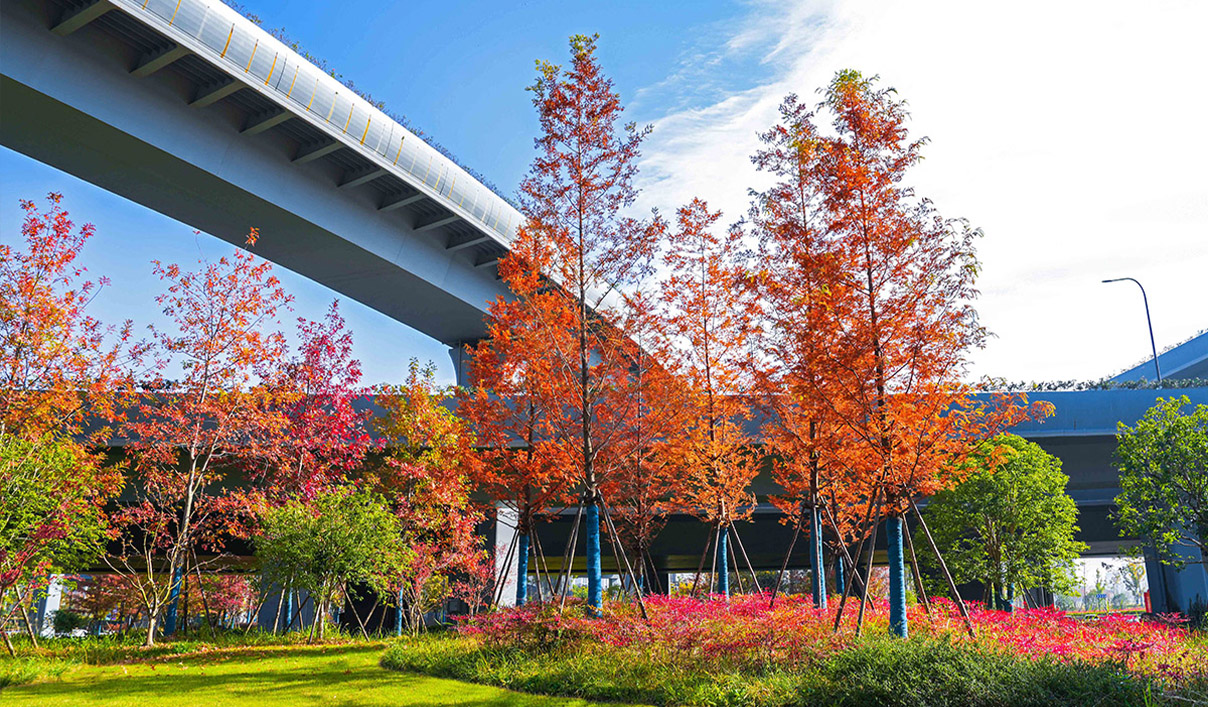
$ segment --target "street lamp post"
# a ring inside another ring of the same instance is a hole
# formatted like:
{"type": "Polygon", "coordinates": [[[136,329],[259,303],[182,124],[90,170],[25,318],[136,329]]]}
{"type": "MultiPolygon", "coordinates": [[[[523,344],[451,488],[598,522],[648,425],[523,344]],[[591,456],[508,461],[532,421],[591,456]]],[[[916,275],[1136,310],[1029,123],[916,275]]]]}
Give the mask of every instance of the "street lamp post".
{"type": "Polygon", "coordinates": [[[1101,281],[1104,283],[1110,283],[1124,281],[1130,281],[1136,284],[1141,290],[1145,308],[1153,358],[1157,379],[1157,383],[1160,387],[1162,383],[1162,378],[1156,348],[1147,298],[1144,288],[1139,281],[1130,277],[1108,279],[1101,281]]]}

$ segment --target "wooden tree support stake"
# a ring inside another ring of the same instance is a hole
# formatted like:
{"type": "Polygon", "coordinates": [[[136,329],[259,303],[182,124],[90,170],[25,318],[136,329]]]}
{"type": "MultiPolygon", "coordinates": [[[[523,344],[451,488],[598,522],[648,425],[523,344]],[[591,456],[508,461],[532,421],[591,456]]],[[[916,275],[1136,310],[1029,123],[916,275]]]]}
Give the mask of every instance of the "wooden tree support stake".
{"type": "Polygon", "coordinates": [[[966,606],[958,591],[954,581],[921,513],[913,499],[910,499],[910,505],[916,516],[932,550],[936,557],[968,631],[971,637],[975,637],[976,633],[966,606]]]}

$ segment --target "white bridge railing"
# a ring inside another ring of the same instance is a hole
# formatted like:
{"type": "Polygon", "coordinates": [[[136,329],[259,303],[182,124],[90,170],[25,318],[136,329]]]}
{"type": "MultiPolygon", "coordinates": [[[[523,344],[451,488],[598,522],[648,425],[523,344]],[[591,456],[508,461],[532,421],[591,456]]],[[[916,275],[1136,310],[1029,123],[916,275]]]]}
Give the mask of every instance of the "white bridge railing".
{"type": "Polygon", "coordinates": [[[505,245],[510,245],[523,218],[517,210],[470,174],[361,97],[234,10],[215,0],[108,0],[120,10],[141,21],[224,70],[247,89],[257,90],[298,118],[306,120],[347,149],[353,149],[505,245]]]}

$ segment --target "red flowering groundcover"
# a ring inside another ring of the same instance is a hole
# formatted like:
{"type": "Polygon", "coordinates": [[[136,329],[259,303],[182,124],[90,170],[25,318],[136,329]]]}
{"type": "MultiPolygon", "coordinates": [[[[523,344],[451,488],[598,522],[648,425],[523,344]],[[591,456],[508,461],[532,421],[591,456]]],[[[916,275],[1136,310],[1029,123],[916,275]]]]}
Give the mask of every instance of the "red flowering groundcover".
{"type": "MultiPolygon", "coordinates": [[[[477,636],[485,645],[539,648],[582,641],[624,649],[635,649],[657,660],[711,670],[725,670],[793,666],[819,661],[859,640],[855,634],[856,605],[849,603],[840,632],[832,632],[837,601],[827,610],[814,610],[808,597],[782,596],[770,610],[768,595],[738,595],[730,600],[655,596],[646,599],[649,621],[643,621],[631,605],[612,603],[600,619],[587,619],[577,606],[570,605],[560,616],[556,606],[538,604],[486,614],[463,621],[458,629],[462,635],[477,636]]],[[[908,609],[911,632],[934,636],[949,635],[955,642],[977,642],[1033,658],[1045,657],[1122,664],[1134,672],[1176,683],[1208,678],[1208,642],[1193,639],[1179,617],[1165,616],[1146,621],[1136,616],[1114,614],[1093,618],[1074,618],[1054,609],[1022,609],[1010,614],[969,605],[977,636],[970,639],[953,602],[936,598],[929,614],[917,605],[908,609]]],[[[864,635],[885,634],[888,626],[888,603],[877,599],[866,610],[864,635]]]]}

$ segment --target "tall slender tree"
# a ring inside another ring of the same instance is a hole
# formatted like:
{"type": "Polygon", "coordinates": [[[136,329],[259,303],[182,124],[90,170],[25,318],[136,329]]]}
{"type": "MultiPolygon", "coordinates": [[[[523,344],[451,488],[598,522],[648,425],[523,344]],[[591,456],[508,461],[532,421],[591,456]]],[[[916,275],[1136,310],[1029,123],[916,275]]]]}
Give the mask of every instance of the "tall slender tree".
{"type": "Polygon", "coordinates": [[[760,405],[768,413],[763,435],[774,455],[772,476],[785,492],[785,497],[773,500],[797,526],[794,539],[808,526],[808,556],[812,572],[814,605],[826,606],[825,572],[822,549],[823,527],[837,514],[846,521],[855,507],[849,485],[834,483],[844,475],[836,472],[839,430],[826,405],[829,377],[823,350],[835,342],[836,330],[830,302],[841,296],[842,252],[835,246],[820,210],[820,160],[823,144],[814,124],[812,111],[793,94],[781,102],[779,122],[759,136],[763,147],[751,158],[757,169],[776,178],[774,185],[756,194],[748,218],[759,241],[761,267],[752,280],[761,298],[757,377],[760,405]]]}
{"type": "Polygon", "coordinates": [[[703,200],[695,199],[677,211],[677,227],[670,232],[666,243],[664,297],[668,319],[679,356],[672,359],[674,370],[685,378],[690,394],[690,420],[684,434],[675,442],[687,481],[684,506],[710,524],[717,540],[714,551],[718,570],[718,593],[729,596],[729,558],[727,552],[733,523],[751,516],[756,502],[749,488],[760,467],[750,448],[753,442],[743,426],[750,413],[746,395],[750,381],[747,373],[753,302],[744,283],[742,232],[733,228],[718,236],[714,228],[722,213],[711,211],[703,200]]]}
{"type": "Polygon", "coordinates": [[[581,487],[583,514],[586,518],[588,607],[597,614],[602,608],[600,483],[617,461],[616,447],[624,432],[626,397],[616,392],[629,372],[628,352],[617,311],[620,291],[643,274],[657,231],[649,223],[624,216],[638,194],[633,182],[640,143],[649,130],[619,122],[623,108],[611,80],[603,74],[595,53],[597,38],[577,35],[570,38],[571,61],[567,67],[539,61],[537,81],[530,87],[542,131],[536,142],[538,154],[521,186],[521,207],[527,219],[499,270],[529,322],[523,355],[535,361],[525,369],[542,375],[532,383],[546,400],[552,437],[581,487]]]}
{"type": "Polygon", "coordinates": [[[364,483],[386,497],[398,519],[406,559],[396,583],[397,595],[396,632],[420,630],[424,614],[440,607],[453,591],[456,576],[476,572],[485,550],[475,528],[482,516],[470,499],[469,457],[474,438],[464,422],[447,407],[453,392],[436,384],[434,367],[412,361],[405,384],[380,387],[375,400],[383,412],[373,423],[386,451],[383,461],[366,469],[364,483]]]}
{"type": "Polygon", "coordinates": [[[909,169],[919,162],[924,141],[908,139],[906,105],[892,89],[878,87],[878,79],[849,70],[839,72],[825,91],[824,105],[831,116],[835,136],[821,144],[821,208],[844,265],[842,295],[830,303],[839,328],[834,346],[825,347],[830,377],[838,393],[826,397],[834,416],[857,441],[856,455],[874,458],[874,473],[867,478],[872,497],[885,518],[890,552],[891,630],[899,636],[906,636],[904,553],[902,549],[903,518],[917,496],[931,494],[958,481],[960,465],[951,461],[971,452],[977,442],[1030,414],[1048,414],[1045,409],[1028,410],[1020,399],[1000,397],[989,402],[972,399],[972,388],[963,382],[969,352],[981,346],[985,336],[972,304],[977,295],[974,282],[980,268],[973,245],[981,233],[962,219],[943,219],[929,200],[918,198],[904,183],[909,169]]]}
{"type": "Polygon", "coordinates": [[[626,295],[624,329],[630,341],[630,375],[625,381],[624,394],[628,397],[626,431],[615,471],[603,480],[603,490],[609,502],[619,542],[633,557],[636,579],[641,591],[662,590],[650,549],[665,525],[669,514],[676,510],[688,478],[677,462],[674,440],[680,437],[690,420],[690,399],[685,382],[666,365],[671,353],[667,324],[653,277],[648,277],[636,284],[626,295]]]}

